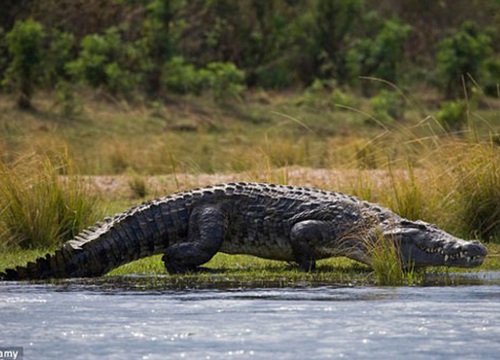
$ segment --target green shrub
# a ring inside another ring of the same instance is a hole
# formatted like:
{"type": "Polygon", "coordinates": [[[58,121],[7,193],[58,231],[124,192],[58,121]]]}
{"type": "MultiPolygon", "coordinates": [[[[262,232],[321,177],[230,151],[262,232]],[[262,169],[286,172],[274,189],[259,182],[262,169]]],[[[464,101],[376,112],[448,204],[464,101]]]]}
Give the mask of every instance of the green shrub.
{"type": "Polygon", "coordinates": [[[30,109],[32,106],[31,101],[35,86],[41,79],[42,74],[41,70],[43,47],[42,41],[45,35],[42,25],[35,21],[29,19],[25,21],[18,21],[6,36],[9,52],[12,58],[9,68],[7,70],[3,84],[14,89],[18,94],[17,104],[20,109],[30,109]]]}
{"type": "MultiPolygon", "coordinates": [[[[349,72],[354,79],[360,76],[380,78],[386,81],[396,82],[398,78],[398,68],[404,58],[404,46],[412,27],[397,20],[387,20],[382,24],[380,29],[374,30],[378,34],[374,37],[360,38],[348,53],[347,57],[349,72]]],[[[363,86],[363,92],[367,95],[371,86],[363,86]]]]}
{"type": "Polygon", "coordinates": [[[8,67],[9,63],[9,54],[8,47],[5,30],[0,26],[0,84],[2,84],[4,80],[4,77],[8,67]]]}
{"type": "Polygon", "coordinates": [[[331,99],[328,95],[328,90],[334,86],[334,82],[317,78],[316,78],[307,89],[303,92],[298,104],[309,106],[317,109],[328,108],[332,105],[331,103],[331,99]]]}
{"type": "Polygon", "coordinates": [[[291,64],[289,59],[278,59],[278,60],[266,65],[258,67],[254,72],[255,74],[255,82],[260,87],[267,89],[284,89],[293,85],[298,79],[296,67],[291,64]]]}
{"type": "Polygon", "coordinates": [[[196,69],[194,65],[186,63],[182,57],[174,57],[165,64],[163,71],[162,78],[165,84],[166,88],[177,93],[185,94],[190,93],[199,94],[201,91],[203,86],[201,77],[198,69],[196,69]]]}
{"type": "Polygon", "coordinates": [[[119,32],[116,28],[110,28],[103,35],[95,34],[84,37],[81,44],[82,48],[79,55],[78,59],[67,64],[67,70],[79,79],[94,88],[103,88],[114,94],[127,94],[135,88],[139,82],[139,76],[128,68],[133,61],[132,57],[136,55],[130,48],[130,45],[124,44],[119,32]]]}
{"type": "Polygon", "coordinates": [[[94,223],[98,216],[95,205],[96,198],[90,195],[84,182],[76,175],[72,163],[65,158],[53,160],[37,155],[32,155],[21,159],[10,166],[0,162],[0,231],[2,241],[1,246],[5,248],[19,247],[25,249],[54,247],[72,238],[86,226],[94,223]],[[59,177],[60,172],[65,174],[64,178],[59,177]]]}
{"type": "Polygon", "coordinates": [[[491,46],[491,38],[487,35],[481,32],[475,24],[467,20],[456,33],[446,38],[438,45],[439,51],[437,55],[437,65],[440,76],[441,85],[445,92],[446,98],[453,98],[463,94],[465,83],[465,91],[469,91],[472,84],[470,78],[481,84],[481,76],[486,61],[492,53],[491,46]]]}
{"type": "Polygon", "coordinates": [[[79,115],[83,113],[83,106],[75,88],[75,85],[69,82],[61,80],[57,83],[56,88],[55,104],[59,111],[61,116],[67,119],[73,119],[79,115]]]}
{"type": "Polygon", "coordinates": [[[183,22],[177,15],[186,5],[184,0],[172,0],[168,1],[160,0],[148,0],[146,8],[146,14],[142,26],[142,40],[144,53],[147,63],[143,70],[144,74],[144,83],[146,91],[150,95],[158,95],[162,87],[162,74],[165,64],[172,59],[175,54],[175,48],[180,36],[183,22]]]}
{"type": "Polygon", "coordinates": [[[69,81],[69,75],[66,68],[66,63],[72,60],[72,50],[75,42],[74,37],[72,34],[52,29],[47,35],[45,41],[48,45],[47,49],[45,50],[42,62],[44,82],[47,85],[52,88],[57,85],[59,81],[69,81]]]}
{"type": "Polygon", "coordinates": [[[231,63],[214,62],[207,64],[207,66],[199,71],[199,75],[204,89],[210,92],[216,102],[220,102],[228,98],[232,98],[239,97],[245,88],[244,83],[245,73],[237,68],[235,64],[231,63]]]}
{"type": "Polygon", "coordinates": [[[353,107],[355,102],[352,96],[348,93],[337,87],[335,87],[331,94],[331,99],[334,105],[335,106],[339,106],[340,110],[346,107],[353,107]]]}
{"type": "Polygon", "coordinates": [[[489,58],[484,65],[484,80],[481,81],[481,85],[484,89],[485,94],[493,97],[500,98],[500,59],[496,58],[489,58]]]}
{"type": "Polygon", "coordinates": [[[318,53],[316,60],[320,63],[320,73],[321,77],[333,77],[341,84],[347,83],[349,77],[346,56],[354,30],[362,15],[364,0],[320,0],[316,2],[316,6],[313,23],[315,28],[313,32],[316,50],[318,53]]]}
{"type": "Polygon", "coordinates": [[[395,120],[399,120],[403,118],[405,110],[405,105],[404,100],[401,95],[391,91],[381,90],[378,95],[372,98],[371,103],[375,118],[382,123],[389,123],[395,120]]]}
{"type": "Polygon", "coordinates": [[[178,93],[193,93],[197,95],[204,91],[211,93],[215,101],[220,102],[228,98],[240,96],[245,87],[243,83],[245,76],[244,72],[240,70],[232,63],[226,63],[218,62],[210,63],[204,68],[198,69],[193,65],[185,62],[182,57],[174,57],[165,64],[162,77],[164,83],[168,89],[178,93]]]}
{"type": "Polygon", "coordinates": [[[441,108],[437,114],[436,118],[446,131],[451,132],[460,131],[467,122],[467,102],[460,100],[455,101],[449,101],[441,103],[441,108]]]}

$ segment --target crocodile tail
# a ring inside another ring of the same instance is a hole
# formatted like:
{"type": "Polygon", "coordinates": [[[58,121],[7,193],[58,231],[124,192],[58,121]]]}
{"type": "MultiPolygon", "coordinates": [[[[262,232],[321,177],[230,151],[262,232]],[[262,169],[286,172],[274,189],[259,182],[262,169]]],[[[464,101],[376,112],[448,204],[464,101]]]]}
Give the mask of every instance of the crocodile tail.
{"type": "Polygon", "coordinates": [[[85,230],[73,239],[67,242],[52,254],[48,254],[35,260],[23,266],[19,266],[14,269],[6,269],[0,276],[1,280],[32,280],[54,278],[94,277],[101,276],[119,266],[141,258],[164,252],[168,245],[168,239],[163,231],[165,227],[161,212],[160,206],[151,206],[147,204],[143,204],[137,207],[116,216],[85,230]]]}
{"type": "Polygon", "coordinates": [[[53,278],[61,277],[65,277],[66,273],[65,259],[67,259],[72,256],[71,251],[64,247],[55,251],[55,254],[48,254],[43,257],[37,258],[34,262],[29,262],[24,266],[18,266],[14,269],[7,269],[2,273],[0,273],[0,279],[5,280],[21,280],[53,278]]]}

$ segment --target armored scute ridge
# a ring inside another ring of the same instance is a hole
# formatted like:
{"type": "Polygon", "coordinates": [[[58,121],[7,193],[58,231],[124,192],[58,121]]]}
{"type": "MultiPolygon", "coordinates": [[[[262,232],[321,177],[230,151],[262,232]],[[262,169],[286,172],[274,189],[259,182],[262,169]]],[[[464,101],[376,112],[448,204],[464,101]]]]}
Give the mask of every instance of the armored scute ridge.
{"type": "Polygon", "coordinates": [[[161,254],[167,271],[172,274],[195,271],[220,251],[229,254],[247,254],[269,259],[296,262],[301,270],[312,271],[317,260],[332,257],[343,256],[371,265],[370,244],[382,237],[395,243],[404,264],[417,267],[442,266],[474,267],[482,263],[487,253],[486,249],[480,242],[461,240],[423,221],[408,221],[387,209],[344,194],[308,188],[255,183],[228,183],[174,194],[139,205],[85,230],[54,253],[38,259],[34,262],[0,273],[0,279],[7,280],[88,277],[100,276],[119,266],[140,258],[161,254]]]}

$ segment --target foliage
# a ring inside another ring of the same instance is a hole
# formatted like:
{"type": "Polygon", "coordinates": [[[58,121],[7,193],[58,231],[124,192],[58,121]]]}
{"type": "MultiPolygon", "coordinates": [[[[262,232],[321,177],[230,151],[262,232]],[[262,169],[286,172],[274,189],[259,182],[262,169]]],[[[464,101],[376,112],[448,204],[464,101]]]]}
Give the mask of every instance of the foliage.
{"type": "MultiPolygon", "coordinates": [[[[374,37],[370,36],[358,39],[356,45],[349,51],[348,58],[348,62],[349,70],[353,77],[359,77],[359,76],[380,78],[386,81],[396,82],[398,78],[398,67],[404,58],[404,46],[412,27],[395,19],[385,20],[382,25],[374,26],[374,29],[369,29],[377,35],[374,37]]],[[[366,95],[368,86],[363,86],[363,90],[366,95]]]]}
{"type": "Polygon", "coordinates": [[[339,87],[335,87],[332,92],[331,94],[331,98],[333,102],[334,105],[339,107],[340,109],[344,109],[347,107],[353,107],[354,105],[355,100],[353,98],[348,92],[344,91],[339,87]]]}
{"type": "Polygon", "coordinates": [[[31,108],[31,100],[35,86],[40,80],[43,74],[41,66],[43,58],[43,47],[42,43],[45,33],[41,24],[30,19],[25,21],[18,21],[13,28],[7,35],[8,50],[13,58],[8,69],[3,84],[13,88],[18,94],[17,104],[20,109],[27,109],[31,108]]]}
{"type": "Polygon", "coordinates": [[[46,32],[40,23],[34,21],[30,19],[23,22],[17,22],[12,30],[7,36],[8,47],[12,60],[9,67],[6,72],[5,78],[3,82],[7,87],[12,88],[19,93],[18,104],[20,108],[27,109],[31,108],[31,99],[36,86],[53,86],[61,79],[67,77],[65,70],[66,62],[71,59],[71,51],[74,41],[73,35],[55,30],[46,32]]]}
{"type": "Polygon", "coordinates": [[[232,63],[224,63],[216,62],[207,64],[204,68],[198,69],[192,64],[186,63],[182,57],[173,57],[170,61],[165,64],[162,78],[167,88],[172,91],[183,94],[187,93],[200,94],[204,91],[209,92],[217,103],[225,99],[233,97],[239,97],[241,93],[245,88],[244,83],[245,74],[232,63]]]}
{"type": "Polygon", "coordinates": [[[2,84],[4,79],[4,77],[10,61],[8,47],[5,30],[0,25],[0,84],[2,84]]]}
{"type": "Polygon", "coordinates": [[[436,118],[441,124],[448,132],[453,132],[460,131],[467,122],[468,116],[467,112],[468,108],[467,103],[463,100],[457,100],[453,101],[446,101],[441,104],[441,108],[437,114],[436,118]]]}
{"type": "Polygon", "coordinates": [[[133,90],[138,82],[138,75],[127,68],[132,64],[135,56],[137,56],[129,46],[123,44],[120,34],[116,28],[109,28],[104,35],[95,34],[86,36],[82,41],[82,47],[78,59],[71,62],[67,63],[67,69],[69,73],[94,88],[104,88],[114,94],[126,94],[133,90]]]}
{"type": "Polygon", "coordinates": [[[45,42],[49,44],[44,52],[42,64],[44,71],[44,84],[50,87],[56,86],[61,81],[66,81],[70,78],[66,70],[66,64],[71,61],[73,56],[72,52],[75,41],[73,34],[59,31],[57,29],[53,29],[46,35],[45,42]]]}
{"type": "Polygon", "coordinates": [[[346,53],[349,47],[349,41],[353,31],[355,23],[360,20],[364,1],[362,0],[318,0],[315,12],[315,40],[319,49],[320,75],[323,77],[333,76],[341,85],[348,81],[348,77],[346,53]]]}
{"type": "Polygon", "coordinates": [[[395,120],[400,120],[403,118],[405,109],[404,106],[404,100],[401,95],[393,91],[382,90],[376,96],[371,99],[371,103],[373,110],[375,119],[383,123],[389,123],[395,120]]]}
{"type": "Polygon", "coordinates": [[[469,93],[472,84],[471,79],[480,83],[484,64],[492,52],[491,45],[491,38],[479,30],[476,24],[466,21],[456,33],[444,39],[438,44],[439,50],[437,57],[438,70],[441,76],[441,83],[447,97],[450,98],[457,97],[464,92],[469,93]]]}
{"type": "MultiPolygon", "coordinates": [[[[25,82],[20,81],[22,72],[13,54],[2,51],[2,35],[0,31],[0,72],[9,67],[3,82],[22,94],[33,92],[38,85],[54,88],[59,80],[72,81],[71,76],[75,76],[89,86],[118,95],[130,96],[131,92],[144,94],[157,99],[169,91],[199,94],[208,84],[216,100],[220,98],[221,75],[216,82],[205,72],[210,64],[231,64],[244,73],[243,85],[253,88],[285,89],[308,86],[316,79],[323,81],[335,80],[338,85],[360,86],[360,77],[374,77],[402,85],[431,81],[434,85],[439,84],[448,97],[455,97],[464,92],[461,78],[465,75],[465,91],[469,91],[472,78],[490,95],[497,96],[499,67],[497,57],[500,38],[497,25],[490,14],[500,11],[500,3],[490,0],[476,0],[471,4],[444,0],[439,4],[397,3],[393,0],[385,2],[369,2],[362,0],[254,1],[205,0],[195,1],[135,0],[99,1],[90,5],[81,0],[35,0],[29,4],[9,2],[1,16],[4,20],[5,32],[13,32],[16,22],[43,25],[37,47],[44,44],[31,59],[36,61],[23,69],[33,74],[24,76],[25,82]],[[433,26],[428,26],[422,19],[434,19],[433,26]],[[438,71],[433,70],[437,48],[438,71]],[[456,15],[451,19],[448,15],[451,7],[456,15]],[[482,9],[475,13],[468,8],[482,9]],[[31,15],[35,20],[23,20],[31,15]],[[196,78],[206,74],[208,79],[196,78]]],[[[375,82],[363,83],[361,89],[365,97],[380,89],[375,82]]],[[[225,65],[224,75],[237,74],[225,65]]],[[[237,94],[240,89],[230,86],[230,92],[237,94]]]]}
{"type": "Polygon", "coordinates": [[[60,114],[63,118],[69,119],[73,119],[78,116],[83,112],[83,104],[78,96],[74,85],[66,81],[59,81],[56,86],[55,105],[59,108],[60,114]]]}
{"type": "Polygon", "coordinates": [[[199,72],[193,64],[189,64],[181,57],[176,56],[165,63],[162,75],[162,78],[165,84],[166,88],[174,92],[182,94],[191,93],[197,94],[201,93],[202,83],[199,72]]]}
{"type": "Polygon", "coordinates": [[[238,97],[244,89],[243,81],[244,83],[245,74],[232,63],[213,62],[208,64],[205,71],[201,72],[204,83],[207,89],[211,90],[213,97],[217,102],[229,97],[238,97]]]}
{"type": "Polygon", "coordinates": [[[485,94],[493,97],[500,98],[500,59],[491,57],[485,61],[484,68],[484,78],[481,82],[481,85],[484,89],[485,94]]]}
{"type": "Polygon", "coordinates": [[[185,6],[184,1],[180,0],[169,1],[159,0],[151,0],[146,7],[146,16],[143,21],[143,37],[145,54],[150,59],[145,69],[146,92],[151,95],[160,93],[162,83],[161,76],[163,70],[164,64],[170,60],[174,55],[175,44],[178,40],[182,23],[177,17],[177,12],[185,6]]]}

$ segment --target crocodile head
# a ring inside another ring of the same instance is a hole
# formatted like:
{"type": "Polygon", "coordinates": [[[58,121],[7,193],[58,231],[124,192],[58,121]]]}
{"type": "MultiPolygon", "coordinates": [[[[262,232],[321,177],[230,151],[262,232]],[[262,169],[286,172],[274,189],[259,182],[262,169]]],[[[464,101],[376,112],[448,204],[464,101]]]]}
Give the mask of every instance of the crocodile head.
{"type": "Polygon", "coordinates": [[[407,266],[421,267],[434,266],[448,266],[469,268],[481,265],[487,254],[487,249],[478,241],[468,241],[457,238],[431,224],[421,221],[414,221],[402,220],[398,224],[383,232],[384,237],[396,240],[403,262],[407,266]]]}

